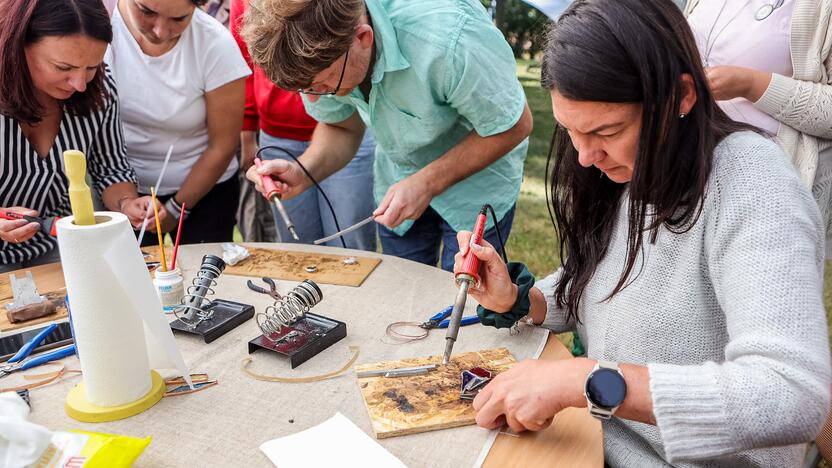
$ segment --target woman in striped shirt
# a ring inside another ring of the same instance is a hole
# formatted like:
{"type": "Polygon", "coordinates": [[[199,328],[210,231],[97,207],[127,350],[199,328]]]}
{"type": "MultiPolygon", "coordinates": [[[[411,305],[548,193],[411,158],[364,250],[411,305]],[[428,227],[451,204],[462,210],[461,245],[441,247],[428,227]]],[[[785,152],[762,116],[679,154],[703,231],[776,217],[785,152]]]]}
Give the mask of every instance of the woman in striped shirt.
{"type": "MultiPolygon", "coordinates": [[[[134,172],[126,160],[120,127],[116,91],[111,77],[102,62],[107,45],[112,39],[110,20],[101,0],[9,0],[4,2],[4,13],[0,19],[0,209],[48,218],[70,215],[68,184],[62,162],[63,150],[76,149],[85,152],[94,188],[99,192],[107,209],[124,212],[134,224],[140,224],[149,200],[137,196],[134,172]]],[[[57,242],[35,222],[0,220],[0,272],[58,260],[57,242]]]]}

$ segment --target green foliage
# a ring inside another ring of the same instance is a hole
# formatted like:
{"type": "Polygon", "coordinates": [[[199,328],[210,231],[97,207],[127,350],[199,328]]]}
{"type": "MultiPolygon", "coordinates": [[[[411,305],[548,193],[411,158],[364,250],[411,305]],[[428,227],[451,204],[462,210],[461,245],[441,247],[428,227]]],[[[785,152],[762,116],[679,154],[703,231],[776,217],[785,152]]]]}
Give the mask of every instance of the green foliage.
{"type": "Polygon", "coordinates": [[[542,47],[545,34],[550,24],[549,18],[533,7],[520,0],[481,0],[484,6],[494,12],[497,27],[503,32],[514,51],[515,58],[521,57],[527,51],[530,57],[535,57],[542,47]]]}

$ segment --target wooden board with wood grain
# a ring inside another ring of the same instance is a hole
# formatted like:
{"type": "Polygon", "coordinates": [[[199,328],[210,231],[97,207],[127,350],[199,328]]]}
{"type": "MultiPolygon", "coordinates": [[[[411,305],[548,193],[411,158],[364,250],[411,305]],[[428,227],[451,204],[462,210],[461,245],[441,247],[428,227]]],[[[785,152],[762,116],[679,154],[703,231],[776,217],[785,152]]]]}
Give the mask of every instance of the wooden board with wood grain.
{"type": "MultiPolygon", "coordinates": [[[[574,467],[603,468],[604,464],[603,439],[603,429],[600,421],[590,416],[586,408],[567,408],[556,415],[551,426],[544,430],[535,432],[528,431],[517,435],[504,432],[499,433],[483,464],[483,468],[495,468],[541,466],[549,468],[570,468],[574,467]]],[[[572,358],[571,354],[558,339],[555,334],[551,334],[544,350],[539,359],[552,361],[572,358]]]]}
{"type": "Polygon", "coordinates": [[[39,318],[17,323],[10,323],[7,317],[5,306],[13,301],[9,274],[0,274],[0,331],[5,332],[62,319],[68,316],[64,300],[66,293],[62,270],[58,264],[50,264],[26,269],[21,271],[31,271],[39,294],[44,296],[58,307],[55,313],[39,318]]]}
{"type": "Polygon", "coordinates": [[[359,386],[371,420],[373,431],[378,439],[475,424],[475,414],[471,402],[459,399],[461,371],[479,366],[489,370],[495,375],[510,368],[516,361],[505,347],[455,355],[447,366],[441,366],[442,356],[425,357],[358,365],[354,368],[358,372],[382,369],[393,369],[438,364],[438,369],[423,375],[396,378],[370,377],[358,379],[359,386]]]}

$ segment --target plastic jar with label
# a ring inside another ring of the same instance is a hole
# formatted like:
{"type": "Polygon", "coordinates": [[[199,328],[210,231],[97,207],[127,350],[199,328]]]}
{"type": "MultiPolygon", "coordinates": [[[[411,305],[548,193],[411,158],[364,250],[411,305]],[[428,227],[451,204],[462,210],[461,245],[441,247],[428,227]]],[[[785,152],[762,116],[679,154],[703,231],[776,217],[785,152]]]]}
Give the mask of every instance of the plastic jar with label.
{"type": "Polygon", "coordinates": [[[172,313],[176,307],[180,306],[184,293],[184,279],[179,268],[164,272],[158,267],[154,273],[154,278],[153,283],[156,289],[157,294],[161,300],[165,313],[172,313]]]}

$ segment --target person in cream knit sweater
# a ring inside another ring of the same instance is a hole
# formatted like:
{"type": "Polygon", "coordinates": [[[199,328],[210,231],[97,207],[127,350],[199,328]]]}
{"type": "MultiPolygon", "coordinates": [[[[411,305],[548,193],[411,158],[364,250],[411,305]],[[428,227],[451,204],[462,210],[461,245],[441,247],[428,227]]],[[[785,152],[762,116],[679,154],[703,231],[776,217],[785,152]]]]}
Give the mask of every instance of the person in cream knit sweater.
{"type": "Polygon", "coordinates": [[[521,263],[504,264],[490,243],[469,244],[470,232],[459,233],[462,255],[469,250],[482,260],[480,284],[471,290],[483,324],[509,328],[522,318],[557,332],[577,330],[587,347],[587,357],[557,361],[528,360],[497,376],[473,400],[478,425],[491,429],[507,424],[515,431],[544,429],[564,407],[585,407],[603,422],[606,465],[617,467],[798,467],[808,442],[817,434],[829,410],[831,371],[826,318],[822,300],[823,232],[817,204],[782,149],[751,126],[731,120],[715,103],[692,33],[681,11],[669,0],[577,0],[555,23],[546,42],[542,84],[550,90],[557,126],[551,158],[551,207],[559,237],[562,268],[537,283],[521,263]]]}
{"type": "Polygon", "coordinates": [[[802,179],[812,190],[820,209],[827,234],[827,244],[832,238],[832,109],[832,0],[689,0],[684,10],[696,39],[714,97],[726,113],[735,120],[757,126],[777,141],[798,170],[802,179]]]}

